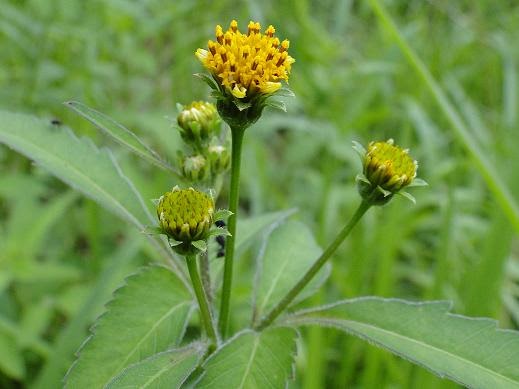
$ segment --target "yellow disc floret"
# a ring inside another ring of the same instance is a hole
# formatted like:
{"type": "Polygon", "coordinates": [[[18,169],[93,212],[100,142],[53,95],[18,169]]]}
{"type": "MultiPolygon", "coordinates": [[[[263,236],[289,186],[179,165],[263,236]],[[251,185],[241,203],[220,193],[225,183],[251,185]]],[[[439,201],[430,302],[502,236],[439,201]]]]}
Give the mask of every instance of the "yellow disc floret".
{"type": "Polygon", "coordinates": [[[222,86],[235,97],[239,99],[252,96],[258,93],[269,94],[276,92],[281,86],[281,80],[288,81],[291,65],[296,61],[288,54],[289,40],[281,41],[274,36],[275,30],[273,26],[269,26],[262,35],[260,24],[251,21],[248,26],[248,30],[246,34],[239,32],[237,22],[233,19],[228,30],[224,32],[221,26],[216,26],[216,41],[209,40],[208,45],[208,50],[200,49],[196,50],[196,56],[222,86]]]}
{"type": "Polygon", "coordinates": [[[166,192],[159,200],[157,208],[157,213],[160,227],[165,234],[176,241],[189,244],[194,241],[207,239],[210,228],[213,222],[214,208],[214,200],[208,195],[192,188],[184,189],[180,189],[176,187],[170,192],[166,192]]]}
{"type": "Polygon", "coordinates": [[[379,186],[385,190],[395,192],[410,184],[416,176],[417,164],[409,155],[407,150],[394,145],[391,139],[386,142],[370,142],[364,160],[364,174],[367,179],[372,185],[379,186]]]}

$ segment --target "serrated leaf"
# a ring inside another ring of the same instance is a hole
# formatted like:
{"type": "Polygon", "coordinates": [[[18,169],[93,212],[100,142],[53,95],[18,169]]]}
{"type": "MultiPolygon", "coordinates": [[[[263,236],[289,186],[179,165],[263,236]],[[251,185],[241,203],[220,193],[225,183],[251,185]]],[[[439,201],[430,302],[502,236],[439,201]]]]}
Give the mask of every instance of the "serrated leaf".
{"type": "Polygon", "coordinates": [[[116,389],[171,388],[169,389],[181,388],[182,385],[198,365],[206,349],[205,345],[201,343],[195,343],[183,348],[170,350],[156,354],[142,361],[132,365],[123,370],[119,375],[115,377],[106,385],[105,389],[116,389]]]}
{"type": "Polygon", "coordinates": [[[192,298],[180,280],[169,269],[155,266],[146,268],[139,273],[128,278],[126,285],[116,291],[113,299],[107,306],[107,312],[99,318],[93,329],[93,334],[80,349],[78,358],[67,374],[64,385],[68,388],[102,388],[126,367],[178,344],[181,340],[193,306],[192,298]]]}
{"type": "Polygon", "coordinates": [[[277,389],[286,387],[286,383],[292,376],[292,367],[296,349],[297,332],[291,328],[277,327],[279,328],[270,328],[262,332],[256,332],[248,330],[239,333],[211,356],[203,366],[205,372],[196,386],[197,389],[205,388],[216,389],[233,389],[237,388],[244,389],[268,388],[277,389]]]}
{"type": "Polygon", "coordinates": [[[111,118],[98,111],[91,108],[79,102],[71,101],[64,104],[68,107],[93,124],[97,128],[120,144],[126,147],[131,151],[140,157],[157,166],[176,173],[175,169],[163,159],[152,149],[148,146],[134,133],[111,118]]]}
{"type": "Polygon", "coordinates": [[[346,300],[327,306],[301,312],[287,319],[287,323],[294,325],[319,325],[337,328],[358,336],[422,366],[442,377],[446,377],[472,388],[519,388],[519,332],[497,329],[495,321],[488,319],[475,319],[452,314],[448,312],[451,306],[450,302],[436,302],[414,303],[401,300],[367,297],[351,300],[346,300]]]}
{"type": "Polygon", "coordinates": [[[105,302],[111,300],[113,290],[122,283],[127,273],[126,268],[139,251],[143,244],[142,240],[136,238],[137,232],[135,231],[128,236],[128,242],[120,246],[114,254],[104,258],[106,264],[103,269],[98,275],[95,282],[89,288],[89,293],[77,308],[77,313],[69,319],[67,323],[56,337],[52,345],[52,350],[45,363],[31,382],[31,389],[44,389],[62,386],[63,377],[70,366],[71,357],[81,344],[84,337],[85,329],[100,312],[104,311],[105,302]]]}
{"type": "MultiPolygon", "coordinates": [[[[299,221],[288,221],[272,231],[266,239],[262,250],[263,254],[258,260],[258,277],[255,287],[254,317],[258,318],[273,308],[302,277],[318,258],[322,252],[308,227],[299,221]]],[[[300,301],[314,293],[319,286],[325,281],[329,274],[330,266],[325,266],[307,286],[295,301],[300,301]]]]}
{"type": "Polygon", "coordinates": [[[49,122],[26,115],[0,111],[0,141],[34,161],[71,186],[80,191],[117,215],[135,225],[142,230],[147,223],[154,220],[134,186],[123,173],[113,156],[108,150],[100,150],[88,139],[76,137],[68,128],[52,126],[49,122]]]}

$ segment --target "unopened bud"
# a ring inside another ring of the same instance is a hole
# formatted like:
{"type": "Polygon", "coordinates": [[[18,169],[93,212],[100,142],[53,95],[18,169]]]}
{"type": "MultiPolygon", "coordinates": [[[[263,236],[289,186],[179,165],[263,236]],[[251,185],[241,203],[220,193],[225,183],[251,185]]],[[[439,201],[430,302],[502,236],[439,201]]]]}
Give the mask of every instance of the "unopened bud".
{"type": "Polygon", "coordinates": [[[177,121],[180,129],[180,134],[186,143],[195,143],[199,144],[207,141],[218,131],[220,120],[215,105],[207,102],[200,101],[196,101],[184,107],[184,108],[177,117],[177,121]]]}
{"type": "Polygon", "coordinates": [[[363,160],[363,175],[358,177],[358,186],[359,192],[364,199],[370,202],[374,205],[381,205],[386,203],[391,199],[393,195],[413,182],[416,176],[417,166],[417,162],[410,157],[407,150],[399,147],[395,145],[392,139],[385,142],[370,142],[368,149],[364,151],[363,160]]]}
{"type": "Polygon", "coordinates": [[[208,238],[210,229],[213,223],[214,207],[214,200],[208,195],[192,188],[182,189],[175,187],[170,192],[166,192],[159,200],[157,208],[157,214],[161,231],[176,243],[172,247],[178,252],[182,254],[188,253],[192,250],[191,243],[195,241],[205,240],[208,238]]]}
{"type": "Polygon", "coordinates": [[[186,157],[182,160],[182,167],[181,165],[182,173],[186,179],[192,182],[197,182],[205,180],[207,178],[209,171],[209,165],[205,158],[201,155],[192,156],[186,157]]]}
{"type": "Polygon", "coordinates": [[[229,169],[230,163],[230,154],[227,149],[223,146],[219,145],[213,145],[208,148],[208,156],[211,166],[211,170],[213,174],[219,174],[223,173],[229,169]]]}

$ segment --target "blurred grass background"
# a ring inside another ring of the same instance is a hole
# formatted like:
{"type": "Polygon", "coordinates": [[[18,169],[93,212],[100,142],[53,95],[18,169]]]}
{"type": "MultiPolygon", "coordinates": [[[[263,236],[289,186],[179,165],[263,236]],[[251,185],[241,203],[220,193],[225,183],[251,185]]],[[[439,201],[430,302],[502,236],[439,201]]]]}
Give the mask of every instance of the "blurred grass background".
{"type": "MultiPolygon", "coordinates": [[[[358,204],[353,178],[361,168],[350,142],[392,138],[409,149],[420,162],[419,174],[431,186],[413,191],[418,203],[414,206],[399,197],[385,208],[371,211],[333,260],[334,269],[327,285],[307,305],[366,295],[421,299],[451,299],[456,313],[497,318],[503,328],[519,328],[519,247],[515,232],[428,91],[386,31],[381,29],[367,1],[340,0],[244,1],[140,1],[2,0],[0,7],[0,107],[58,120],[101,145],[114,147],[127,175],[133,178],[146,198],[154,198],[175,184],[169,176],[133,158],[100,135],[91,125],[61,105],[65,100],[78,100],[115,118],[173,159],[180,142],[165,116],[175,117],[175,104],[208,98],[208,88],[190,75],[202,70],[193,52],[213,36],[215,24],[226,25],[235,17],[243,28],[250,19],[276,26],[278,36],[291,39],[291,55],[297,59],[289,82],[297,97],[288,102],[288,114],[270,111],[247,133],[243,160],[242,207],[247,215],[298,207],[298,217],[310,225],[322,245],[326,245],[358,204]]],[[[56,388],[96,316],[100,314],[113,289],[139,266],[155,258],[139,234],[20,156],[0,146],[0,388],[56,388]]],[[[383,2],[406,38],[431,71],[477,141],[517,201],[519,197],[518,120],[519,3],[512,1],[470,0],[393,0],[383,2]]],[[[456,387],[407,362],[339,332],[314,328],[303,333],[293,388],[429,388],[456,387]]],[[[251,252],[238,263],[235,294],[242,303],[236,309],[249,310],[248,294],[254,257],[251,252]]]]}

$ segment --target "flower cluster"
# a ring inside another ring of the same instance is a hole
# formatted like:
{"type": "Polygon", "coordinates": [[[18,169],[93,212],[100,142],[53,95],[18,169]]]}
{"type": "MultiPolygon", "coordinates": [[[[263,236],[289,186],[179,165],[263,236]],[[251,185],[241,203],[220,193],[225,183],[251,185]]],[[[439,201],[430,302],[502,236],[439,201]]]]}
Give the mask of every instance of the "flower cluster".
{"type": "Polygon", "coordinates": [[[197,183],[208,184],[213,187],[219,176],[227,171],[230,166],[230,155],[226,147],[222,145],[219,136],[221,128],[221,121],[217,111],[215,105],[208,102],[196,101],[188,105],[181,108],[177,119],[178,129],[182,138],[191,150],[188,156],[179,151],[179,161],[182,175],[191,183],[197,183]]]}
{"type": "Polygon", "coordinates": [[[271,25],[262,34],[260,24],[252,21],[248,24],[248,30],[245,35],[238,30],[238,23],[234,19],[225,33],[219,24],[216,28],[216,41],[209,40],[208,45],[208,50],[198,49],[195,54],[201,62],[224,88],[236,98],[241,99],[258,93],[265,94],[271,94],[277,91],[281,86],[281,80],[287,81],[292,65],[295,61],[288,53],[289,40],[280,41],[274,34],[276,29],[271,25]]]}

